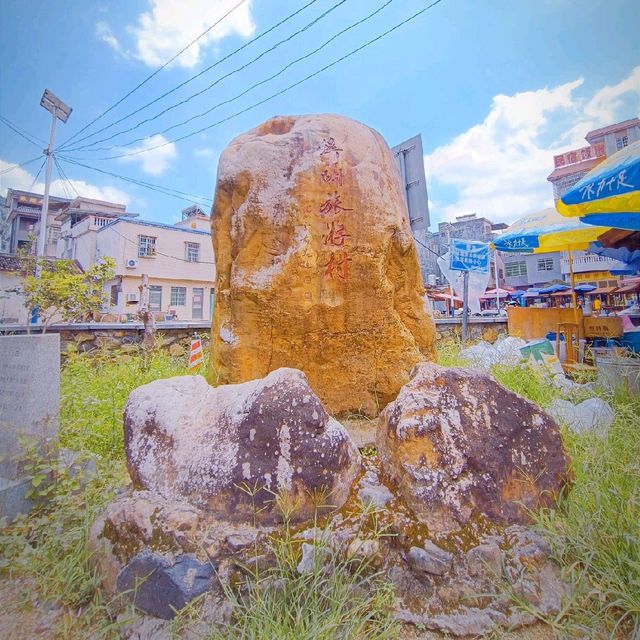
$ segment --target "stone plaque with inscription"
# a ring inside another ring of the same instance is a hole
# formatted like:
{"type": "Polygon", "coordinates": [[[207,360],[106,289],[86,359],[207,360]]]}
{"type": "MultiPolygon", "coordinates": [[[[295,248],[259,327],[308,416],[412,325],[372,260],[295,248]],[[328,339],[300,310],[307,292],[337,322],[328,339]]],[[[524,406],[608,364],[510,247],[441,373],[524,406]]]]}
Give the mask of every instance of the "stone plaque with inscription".
{"type": "Polygon", "coordinates": [[[18,463],[21,437],[41,442],[57,436],[59,421],[60,389],[60,340],[59,334],[0,336],[0,480],[0,516],[9,515],[12,510],[7,503],[9,494],[5,491],[7,483],[22,482],[18,463]]]}

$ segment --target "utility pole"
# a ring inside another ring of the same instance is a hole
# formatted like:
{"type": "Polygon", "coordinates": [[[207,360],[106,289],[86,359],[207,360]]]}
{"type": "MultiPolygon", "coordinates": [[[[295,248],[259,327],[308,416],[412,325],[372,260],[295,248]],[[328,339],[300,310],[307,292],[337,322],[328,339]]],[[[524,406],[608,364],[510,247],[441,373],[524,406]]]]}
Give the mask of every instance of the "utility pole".
{"type": "Polygon", "coordinates": [[[147,274],[143,272],[141,282],[138,288],[140,292],[139,317],[143,321],[144,329],[144,336],[142,344],[143,350],[143,354],[146,364],[148,356],[152,353],[154,344],[155,322],[154,314],[150,308],[150,294],[147,274]]]}
{"type": "Polygon", "coordinates": [[[468,319],[469,309],[468,305],[469,289],[469,271],[465,270],[463,273],[463,305],[462,328],[462,341],[464,347],[468,339],[468,319]]]}
{"type": "MultiPolygon", "coordinates": [[[[48,148],[43,152],[47,157],[46,161],[45,180],[45,187],[37,246],[37,257],[45,257],[47,223],[48,219],[49,198],[54,144],[56,124],[58,119],[66,123],[71,113],[72,109],[51,92],[46,88],[39,104],[52,113],[52,118],[48,148]]],[[[41,269],[41,265],[38,261],[36,271],[36,277],[40,277],[41,269]]]]}
{"type": "Polygon", "coordinates": [[[500,308],[499,284],[499,279],[498,274],[499,276],[498,261],[498,250],[494,248],[494,268],[495,278],[496,300],[496,309],[499,314],[500,308]]]}

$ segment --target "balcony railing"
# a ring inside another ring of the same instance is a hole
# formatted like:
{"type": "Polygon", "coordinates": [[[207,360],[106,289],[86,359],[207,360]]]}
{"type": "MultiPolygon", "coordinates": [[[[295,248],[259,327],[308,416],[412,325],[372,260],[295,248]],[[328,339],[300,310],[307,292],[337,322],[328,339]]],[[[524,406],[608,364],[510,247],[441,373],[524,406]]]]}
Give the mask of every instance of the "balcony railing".
{"type": "Polygon", "coordinates": [[[114,220],[112,218],[104,217],[95,217],[94,219],[94,223],[95,227],[100,228],[105,226],[114,220]]]}
{"type": "MultiPolygon", "coordinates": [[[[588,254],[573,257],[573,272],[601,271],[607,271],[621,269],[625,267],[624,263],[614,259],[593,254],[588,254]]],[[[570,273],[570,268],[568,256],[561,259],[561,267],[562,273],[570,273]]]]}

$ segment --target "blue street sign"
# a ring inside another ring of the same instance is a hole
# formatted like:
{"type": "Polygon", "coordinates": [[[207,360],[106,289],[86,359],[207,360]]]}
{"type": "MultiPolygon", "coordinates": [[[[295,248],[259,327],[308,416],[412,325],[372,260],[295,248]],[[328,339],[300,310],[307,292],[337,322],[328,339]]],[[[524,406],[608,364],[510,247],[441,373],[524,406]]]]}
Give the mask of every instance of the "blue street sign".
{"type": "Polygon", "coordinates": [[[489,269],[489,244],[477,241],[471,241],[456,239],[451,238],[450,267],[452,270],[465,271],[471,271],[487,273],[489,269]]]}

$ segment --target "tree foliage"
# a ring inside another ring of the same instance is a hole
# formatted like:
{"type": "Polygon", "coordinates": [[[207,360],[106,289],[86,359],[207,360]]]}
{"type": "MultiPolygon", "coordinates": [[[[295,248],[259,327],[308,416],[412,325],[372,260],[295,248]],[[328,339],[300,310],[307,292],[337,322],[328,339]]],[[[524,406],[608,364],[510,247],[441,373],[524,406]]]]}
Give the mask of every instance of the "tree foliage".
{"type": "Polygon", "coordinates": [[[99,310],[105,299],[104,286],[115,274],[115,261],[109,257],[104,258],[83,272],[79,271],[77,264],[71,260],[50,260],[31,257],[25,259],[25,267],[21,288],[25,306],[29,309],[37,308],[39,317],[45,329],[57,315],[65,322],[74,322],[91,319],[92,315],[99,310]],[[40,277],[36,277],[36,271],[40,267],[40,277]]]}

